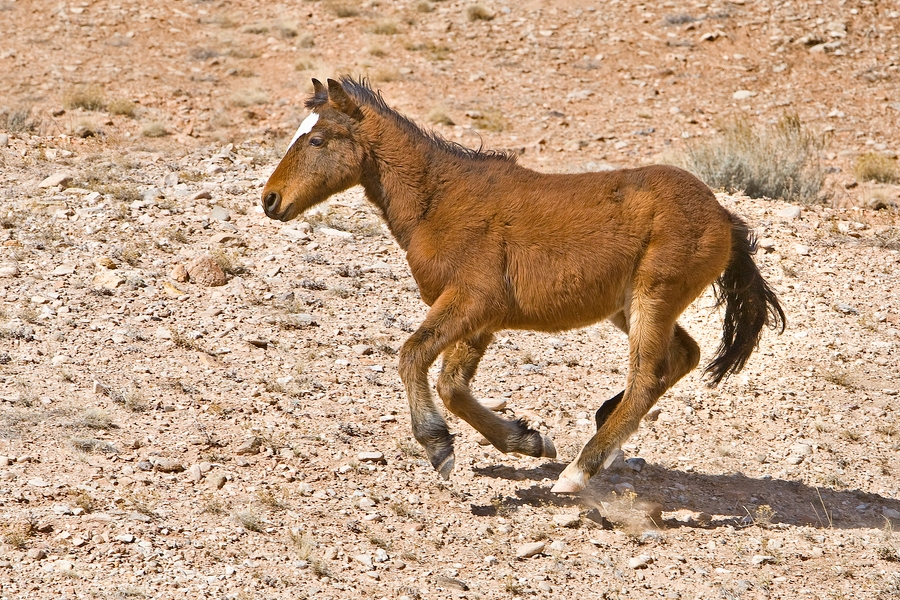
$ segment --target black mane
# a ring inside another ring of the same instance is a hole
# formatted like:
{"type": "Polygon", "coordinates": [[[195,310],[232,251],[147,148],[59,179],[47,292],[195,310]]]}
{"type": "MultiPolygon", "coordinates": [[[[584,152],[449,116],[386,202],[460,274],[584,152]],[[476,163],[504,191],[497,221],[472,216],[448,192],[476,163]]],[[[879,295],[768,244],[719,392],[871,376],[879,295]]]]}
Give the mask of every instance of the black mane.
{"type": "MultiPolygon", "coordinates": [[[[343,88],[358,104],[367,106],[373,109],[380,115],[391,120],[410,135],[422,137],[441,150],[459,158],[472,159],[497,159],[512,162],[516,162],[516,154],[509,152],[496,150],[472,149],[455,142],[447,140],[435,132],[424,129],[408,118],[388,106],[380,91],[373,90],[366,79],[356,80],[348,76],[341,76],[339,80],[343,88]]],[[[315,109],[324,105],[327,101],[327,92],[320,92],[312,96],[305,102],[305,106],[310,109],[315,109]]]]}

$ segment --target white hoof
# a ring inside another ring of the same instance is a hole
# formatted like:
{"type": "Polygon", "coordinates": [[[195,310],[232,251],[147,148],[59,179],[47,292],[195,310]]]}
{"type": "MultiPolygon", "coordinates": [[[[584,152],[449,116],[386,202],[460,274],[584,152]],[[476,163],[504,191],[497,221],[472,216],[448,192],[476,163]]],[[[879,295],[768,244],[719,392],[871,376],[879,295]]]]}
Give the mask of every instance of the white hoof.
{"type": "Polygon", "coordinates": [[[589,479],[588,476],[571,463],[563,472],[556,483],[551,490],[551,492],[561,494],[570,494],[579,492],[585,488],[589,479]]]}

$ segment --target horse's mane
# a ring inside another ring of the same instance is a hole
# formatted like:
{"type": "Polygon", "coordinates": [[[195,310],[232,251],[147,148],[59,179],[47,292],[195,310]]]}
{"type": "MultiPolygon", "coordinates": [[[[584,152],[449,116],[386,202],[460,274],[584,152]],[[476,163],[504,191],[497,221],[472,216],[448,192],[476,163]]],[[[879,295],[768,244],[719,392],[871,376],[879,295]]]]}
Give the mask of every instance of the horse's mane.
{"type": "MultiPolygon", "coordinates": [[[[486,150],[481,147],[474,149],[468,148],[460,144],[446,139],[435,132],[424,129],[411,120],[387,105],[380,91],[373,90],[365,78],[358,80],[346,75],[339,78],[342,88],[359,104],[371,108],[383,117],[389,119],[407,133],[424,139],[439,149],[459,158],[484,160],[489,159],[496,159],[512,162],[516,162],[516,155],[510,152],[495,150],[486,150]]],[[[314,95],[305,102],[305,106],[310,109],[318,108],[327,103],[327,92],[321,92],[314,95]]]]}

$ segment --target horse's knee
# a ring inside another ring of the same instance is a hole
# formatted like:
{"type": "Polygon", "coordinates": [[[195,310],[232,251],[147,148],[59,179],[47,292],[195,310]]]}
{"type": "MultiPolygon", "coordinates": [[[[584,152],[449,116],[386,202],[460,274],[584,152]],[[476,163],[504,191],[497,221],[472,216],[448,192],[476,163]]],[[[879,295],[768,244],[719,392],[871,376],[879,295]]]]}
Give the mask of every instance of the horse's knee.
{"type": "Polygon", "coordinates": [[[701,354],[699,345],[697,343],[693,338],[686,336],[685,345],[686,351],[687,371],[690,371],[697,367],[700,361],[701,354]]]}

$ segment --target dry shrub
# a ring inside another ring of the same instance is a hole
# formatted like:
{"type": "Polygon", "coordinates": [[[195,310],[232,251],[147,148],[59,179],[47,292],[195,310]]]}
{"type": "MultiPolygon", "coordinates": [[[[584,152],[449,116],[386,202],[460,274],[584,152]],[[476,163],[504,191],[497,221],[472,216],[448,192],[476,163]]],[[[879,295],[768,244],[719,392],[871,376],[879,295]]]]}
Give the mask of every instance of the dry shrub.
{"type": "Polygon", "coordinates": [[[423,13],[429,13],[434,11],[434,7],[429,1],[423,0],[416,4],[416,11],[423,13]]]}
{"type": "Polygon", "coordinates": [[[38,129],[40,125],[40,120],[31,118],[31,106],[19,106],[17,107],[0,109],[0,130],[4,130],[12,133],[30,132],[38,129]]]}
{"type": "Polygon", "coordinates": [[[739,118],[726,124],[718,137],[709,141],[703,140],[688,144],[683,155],[674,162],[696,175],[712,188],[735,192],[743,191],[748,197],[781,199],[791,202],[813,202],[820,198],[825,176],[819,157],[825,145],[824,137],[814,133],[802,124],[796,115],[786,115],[776,124],[765,127],[754,127],[744,119],[739,118]]]}
{"type": "Polygon", "coordinates": [[[504,131],[507,127],[507,122],[498,109],[490,108],[479,111],[473,111],[467,114],[474,120],[474,126],[478,129],[489,131],[498,132],[504,131]]]}
{"type": "Polygon", "coordinates": [[[375,24],[372,30],[373,33],[380,35],[393,35],[398,32],[398,28],[396,23],[390,20],[382,20],[375,24]]]}
{"type": "Polygon", "coordinates": [[[897,160],[880,153],[874,152],[870,152],[860,156],[857,160],[854,169],[855,176],[858,181],[873,181],[881,183],[896,183],[900,177],[898,173],[897,160]]]}
{"type": "Polygon", "coordinates": [[[440,124],[450,126],[456,125],[452,119],[443,109],[437,107],[432,109],[427,116],[428,121],[434,124],[440,124]]]}
{"type": "Polygon", "coordinates": [[[334,15],[340,18],[348,18],[358,16],[360,11],[357,7],[350,3],[342,2],[329,2],[329,8],[334,15]]]}
{"type": "Polygon", "coordinates": [[[258,89],[250,89],[246,90],[241,90],[236,92],[232,95],[230,100],[232,105],[239,107],[248,107],[254,105],[260,105],[267,104],[269,100],[267,93],[258,89]]]}
{"type": "Polygon", "coordinates": [[[105,101],[102,89],[97,86],[77,86],[68,90],[64,95],[64,106],[68,109],[74,109],[79,108],[90,111],[99,111],[105,109],[105,101]]]}
{"type": "Polygon", "coordinates": [[[476,21],[489,21],[495,18],[495,14],[487,8],[479,4],[474,4],[467,7],[466,12],[468,20],[473,22],[476,21]]]}
{"type": "Polygon", "coordinates": [[[145,137],[155,138],[168,136],[169,133],[165,126],[159,122],[152,122],[143,126],[142,131],[142,135],[145,137]]]}
{"type": "Polygon", "coordinates": [[[114,115],[120,115],[134,118],[136,114],[136,104],[130,100],[122,99],[118,99],[110,102],[107,107],[108,112],[114,115]]]}

